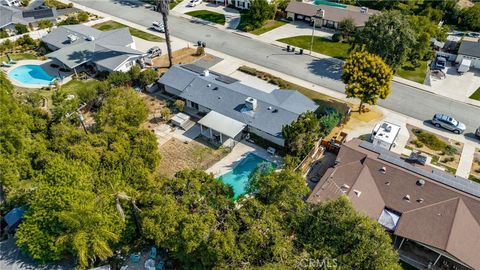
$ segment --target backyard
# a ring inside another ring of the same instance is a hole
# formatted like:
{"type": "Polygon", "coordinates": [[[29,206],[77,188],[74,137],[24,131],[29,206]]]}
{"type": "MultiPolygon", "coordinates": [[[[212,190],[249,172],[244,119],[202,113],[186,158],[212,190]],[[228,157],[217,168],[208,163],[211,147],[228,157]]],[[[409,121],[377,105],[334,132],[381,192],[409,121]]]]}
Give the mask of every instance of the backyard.
{"type": "Polygon", "coordinates": [[[407,125],[410,135],[409,142],[406,148],[417,151],[430,155],[432,159],[431,163],[435,165],[443,167],[449,173],[455,174],[457,168],[460,160],[461,153],[463,148],[463,144],[459,142],[427,132],[427,131],[419,129],[410,125],[407,125]]]}
{"type": "Polygon", "coordinates": [[[220,160],[229,153],[229,148],[213,148],[210,146],[203,143],[201,139],[194,140],[187,143],[174,138],[173,138],[168,141],[159,147],[159,150],[162,156],[158,169],[159,173],[165,176],[171,177],[178,171],[189,168],[198,168],[204,170],[220,160]]]}
{"type": "MultiPolygon", "coordinates": [[[[131,34],[132,35],[139,38],[149,41],[156,42],[160,42],[164,39],[160,37],[135,28],[129,27],[128,27],[131,34]]],[[[92,27],[102,31],[105,31],[127,27],[126,25],[119,23],[115,21],[108,21],[98,24],[92,26],[92,27]]]]}
{"type": "Polygon", "coordinates": [[[190,16],[202,19],[208,21],[218,24],[223,25],[225,24],[225,16],[222,14],[206,10],[198,10],[185,13],[190,16]]]}
{"type": "MultiPolygon", "coordinates": [[[[35,54],[31,53],[17,53],[15,54],[10,54],[11,59],[14,60],[18,61],[19,60],[31,60],[38,59],[38,58],[35,54]]],[[[6,55],[2,56],[0,56],[0,62],[4,62],[8,61],[8,59],[6,55]]]]}
{"type": "Polygon", "coordinates": [[[468,98],[480,101],[480,87],[468,98]]]}

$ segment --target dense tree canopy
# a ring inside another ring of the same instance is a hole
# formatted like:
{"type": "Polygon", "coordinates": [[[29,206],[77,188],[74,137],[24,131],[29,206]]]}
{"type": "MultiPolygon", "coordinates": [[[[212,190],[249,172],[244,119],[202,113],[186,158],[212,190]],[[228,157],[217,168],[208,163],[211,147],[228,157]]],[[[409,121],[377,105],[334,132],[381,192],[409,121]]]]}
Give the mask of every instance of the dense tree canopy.
{"type": "Polygon", "coordinates": [[[266,0],[253,0],[250,5],[250,7],[248,13],[250,17],[254,27],[257,28],[263,25],[266,20],[271,19],[273,18],[275,10],[274,6],[270,5],[268,1],[266,0]]]}
{"type": "Polygon", "coordinates": [[[342,81],[346,84],[345,90],[347,97],[354,98],[359,98],[361,102],[359,107],[359,111],[362,111],[362,105],[365,103],[372,105],[377,103],[378,99],[385,99],[390,93],[391,80],[393,79],[393,73],[389,66],[385,64],[379,56],[366,52],[353,52],[347,59],[343,67],[342,81]]]}
{"type": "Polygon", "coordinates": [[[358,31],[355,41],[357,47],[363,48],[370,52],[379,56],[391,67],[395,70],[403,64],[407,59],[417,39],[417,33],[415,33],[407,17],[396,11],[389,11],[379,14],[377,14],[369,18],[362,30],[358,31]]]}
{"type": "Polygon", "coordinates": [[[469,8],[465,8],[465,9],[461,11],[461,15],[459,21],[459,23],[467,29],[473,31],[480,31],[480,3],[476,3],[475,5],[469,8]]]}

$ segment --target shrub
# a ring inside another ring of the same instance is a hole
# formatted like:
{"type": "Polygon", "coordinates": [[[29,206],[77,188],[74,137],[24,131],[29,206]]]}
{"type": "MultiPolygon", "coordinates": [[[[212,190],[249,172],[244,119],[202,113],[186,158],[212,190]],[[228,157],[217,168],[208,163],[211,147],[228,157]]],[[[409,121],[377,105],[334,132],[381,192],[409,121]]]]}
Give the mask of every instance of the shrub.
{"type": "Polygon", "coordinates": [[[43,29],[50,28],[54,25],[53,24],[51,21],[47,20],[40,20],[37,25],[39,29],[43,29]]]}
{"type": "Polygon", "coordinates": [[[28,32],[28,29],[26,25],[22,24],[15,24],[15,29],[18,35],[19,34],[23,34],[28,32]]]}
{"type": "Polygon", "coordinates": [[[82,11],[78,13],[77,16],[78,21],[83,22],[87,22],[89,19],[89,14],[87,12],[83,11],[82,11]]]}
{"type": "Polygon", "coordinates": [[[167,121],[170,120],[172,114],[171,110],[167,107],[163,107],[160,111],[161,117],[165,120],[167,121]]]}
{"type": "Polygon", "coordinates": [[[342,39],[342,37],[340,33],[336,33],[332,35],[332,41],[336,42],[340,42],[342,39]]]}
{"type": "Polygon", "coordinates": [[[156,71],[152,69],[146,69],[146,70],[140,73],[139,78],[140,84],[144,87],[151,84],[155,82],[155,81],[158,77],[158,75],[156,71]]]}
{"type": "Polygon", "coordinates": [[[175,106],[179,111],[183,111],[185,107],[185,102],[182,100],[179,99],[175,101],[175,106]]]}
{"type": "Polygon", "coordinates": [[[323,137],[329,134],[333,129],[335,127],[340,123],[341,119],[341,114],[336,111],[334,111],[334,112],[323,115],[319,118],[319,122],[321,131],[321,136],[323,137]]]}
{"type": "Polygon", "coordinates": [[[447,143],[440,139],[436,136],[435,135],[420,129],[413,129],[412,131],[415,135],[419,141],[426,145],[429,149],[436,151],[443,151],[448,145],[447,143]]]}
{"type": "Polygon", "coordinates": [[[118,71],[113,71],[115,72],[110,73],[107,78],[108,82],[115,87],[124,86],[126,86],[130,85],[132,81],[129,73],[122,72],[118,71]]]}
{"type": "Polygon", "coordinates": [[[196,51],[195,55],[197,56],[201,56],[205,54],[205,48],[201,46],[198,46],[196,50],[196,51]]]}
{"type": "Polygon", "coordinates": [[[74,16],[70,16],[68,17],[64,20],[59,23],[60,27],[62,25],[73,25],[78,24],[80,23],[78,19],[76,19],[78,18],[74,16]]]}
{"type": "Polygon", "coordinates": [[[457,148],[454,147],[450,145],[447,145],[444,150],[443,152],[446,154],[451,156],[452,155],[457,154],[458,151],[457,148]]]}
{"type": "Polygon", "coordinates": [[[5,38],[9,37],[8,33],[4,30],[0,30],[0,38],[5,38]]]}
{"type": "Polygon", "coordinates": [[[421,148],[425,145],[423,143],[418,140],[414,140],[410,143],[414,144],[417,148],[421,148]]]}

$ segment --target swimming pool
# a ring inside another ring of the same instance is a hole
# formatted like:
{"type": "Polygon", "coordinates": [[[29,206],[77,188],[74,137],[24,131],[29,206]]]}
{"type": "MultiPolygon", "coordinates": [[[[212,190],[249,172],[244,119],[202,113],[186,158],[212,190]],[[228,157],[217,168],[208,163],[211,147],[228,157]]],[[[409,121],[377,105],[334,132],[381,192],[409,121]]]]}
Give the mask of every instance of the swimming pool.
{"type": "Polygon", "coordinates": [[[23,65],[15,68],[8,73],[9,77],[25,85],[37,86],[41,87],[45,86],[49,86],[53,81],[56,78],[51,76],[41,67],[42,66],[31,64],[27,65],[23,65]]]}
{"type": "MultiPolygon", "coordinates": [[[[234,193],[234,199],[236,199],[240,196],[246,194],[246,188],[249,178],[250,174],[256,169],[258,164],[264,162],[270,162],[254,154],[250,153],[237,164],[234,169],[219,177],[226,184],[232,186],[234,193]]],[[[275,164],[272,163],[272,166],[275,167],[275,164]]]]}

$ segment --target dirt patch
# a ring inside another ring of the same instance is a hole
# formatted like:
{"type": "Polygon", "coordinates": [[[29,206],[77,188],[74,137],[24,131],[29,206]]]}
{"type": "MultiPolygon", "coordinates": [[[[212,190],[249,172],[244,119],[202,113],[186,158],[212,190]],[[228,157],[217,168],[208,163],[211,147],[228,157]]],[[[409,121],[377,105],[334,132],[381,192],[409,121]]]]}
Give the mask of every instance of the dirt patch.
{"type": "Polygon", "coordinates": [[[472,1],[468,0],[460,0],[457,2],[457,6],[461,8],[466,8],[471,7],[475,4],[472,1]]]}
{"type": "MultiPolygon", "coordinates": [[[[203,55],[196,55],[196,48],[184,48],[172,52],[172,60],[173,64],[184,64],[191,63],[195,62],[199,60],[209,61],[214,59],[214,57],[208,53],[203,55]]],[[[155,67],[159,67],[159,72],[164,72],[168,70],[168,63],[169,65],[168,57],[167,53],[163,55],[158,57],[157,57],[152,60],[155,67]]]]}
{"type": "Polygon", "coordinates": [[[477,148],[474,155],[474,161],[473,159],[470,175],[470,180],[476,181],[476,182],[480,183],[480,148],[477,148]]]}
{"type": "Polygon", "coordinates": [[[406,149],[407,148],[427,154],[432,156],[432,164],[443,167],[448,172],[455,174],[456,170],[458,167],[461,155],[463,148],[463,143],[441,136],[422,130],[426,133],[432,134],[441,141],[444,142],[449,149],[455,149],[449,151],[445,149],[435,150],[431,149],[424,143],[419,143],[418,138],[413,131],[414,129],[421,130],[420,128],[413,126],[407,124],[407,128],[410,135],[406,149]]]}
{"type": "Polygon", "coordinates": [[[369,112],[359,113],[357,108],[353,108],[350,117],[349,121],[344,125],[344,131],[349,134],[349,137],[358,137],[365,134],[370,134],[373,128],[377,122],[383,119],[383,114],[377,107],[371,107],[369,112]]]}
{"type": "Polygon", "coordinates": [[[158,171],[160,174],[171,177],[178,171],[189,168],[197,168],[203,170],[208,168],[228,154],[229,150],[228,148],[221,148],[215,149],[197,141],[193,141],[186,143],[174,138],[172,138],[160,147],[159,150],[162,156],[158,171]]]}
{"type": "Polygon", "coordinates": [[[152,130],[156,128],[161,124],[165,123],[166,121],[162,116],[162,109],[169,106],[166,100],[160,99],[157,97],[140,92],[139,95],[143,100],[147,107],[148,113],[147,120],[146,122],[142,124],[142,127],[152,130]]]}

